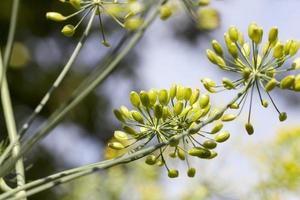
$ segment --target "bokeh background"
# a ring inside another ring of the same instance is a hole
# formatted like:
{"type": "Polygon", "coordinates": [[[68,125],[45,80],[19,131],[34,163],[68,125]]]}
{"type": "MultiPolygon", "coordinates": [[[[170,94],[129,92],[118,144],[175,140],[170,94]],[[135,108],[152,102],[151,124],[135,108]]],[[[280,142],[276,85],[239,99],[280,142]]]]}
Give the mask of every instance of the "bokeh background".
{"type": "MultiPolygon", "coordinates": [[[[205,50],[210,47],[210,42],[213,38],[222,41],[223,34],[230,25],[235,25],[245,33],[250,22],[255,21],[266,30],[275,25],[279,27],[281,40],[300,39],[300,30],[296,20],[300,18],[300,0],[213,0],[210,6],[219,12],[211,22],[219,21],[219,26],[210,31],[197,29],[183,9],[179,9],[169,21],[156,20],[137,46],[108,78],[74,110],[67,116],[65,120],[26,157],[27,175],[28,181],[43,177],[57,171],[102,160],[105,154],[105,145],[119,125],[113,116],[112,109],[121,105],[129,105],[128,95],[131,90],[158,88],[168,88],[173,82],[201,88],[200,79],[204,77],[220,80],[223,76],[230,77],[213,66],[206,59],[205,50]]],[[[144,165],[142,160],[125,166],[113,168],[72,182],[41,193],[28,199],[35,200],[39,199],[48,200],[92,200],[96,199],[153,200],[176,199],[174,200],[208,199],[299,199],[300,193],[300,95],[287,91],[275,91],[273,95],[280,109],[288,113],[288,120],[279,124],[277,113],[271,106],[267,109],[262,109],[257,102],[254,107],[253,123],[255,127],[255,134],[251,136],[246,135],[243,127],[247,116],[245,111],[236,123],[226,126],[233,133],[230,141],[218,147],[219,156],[213,160],[193,160],[199,175],[193,179],[182,176],[174,181],[167,178],[166,171],[144,165]]],[[[46,11],[72,12],[72,8],[55,0],[40,1],[27,0],[21,2],[21,6],[15,45],[8,75],[17,120],[19,127],[48,89],[71,53],[78,40],[79,34],[72,38],[67,38],[60,34],[61,24],[48,21],[44,18],[46,11]]],[[[34,131],[56,108],[64,102],[78,85],[100,61],[108,50],[101,45],[99,30],[95,27],[71,71],[62,85],[56,92],[39,117],[30,132],[34,131]]],[[[9,23],[11,1],[0,1],[0,44],[2,49],[5,45],[9,23]]],[[[109,39],[113,47],[125,32],[108,20],[105,24],[109,39]]],[[[215,96],[213,104],[220,107],[230,100],[231,93],[222,93],[215,96]]],[[[185,171],[184,165],[174,161],[173,165],[185,171]]],[[[4,129],[3,116],[0,116],[0,129],[4,129]]],[[[0,138],[6,138],[2,130],[0,138]]]]}

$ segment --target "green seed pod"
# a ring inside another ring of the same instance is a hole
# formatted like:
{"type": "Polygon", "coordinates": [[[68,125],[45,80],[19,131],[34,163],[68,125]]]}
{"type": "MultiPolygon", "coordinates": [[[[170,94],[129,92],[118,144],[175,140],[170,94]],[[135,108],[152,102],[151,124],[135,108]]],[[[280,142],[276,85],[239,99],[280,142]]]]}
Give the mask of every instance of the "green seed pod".
{"type": "Polygon", "coordinates": [[[223,115],[221,120],[224,122],[227,122],[232,121],[236,119],[236,115],[230,114],[226,114],[224,115],[223,115]]]}
{"type": "Polygon", "coordinates": [[[215,93],[215,89],[214,89],[216,86],[215,82],[212,80],[208,78],[205,78],[201,80],[202,83],[206,90],[212,93],[215,93]]]}
{"type": "Polygon", "coordinates": [[[147,109],[150,105],[150,100],[147,92],[145,91],[141,91],[139,95],[140,97],[140,99],[142,103],[142,105],[146,107],[147,109]]]}
{"type": "Polygon", "coordinates": [[[154,106],[154,114],[157,119],[160,119],[163,115],[163,109],[161,105],[157,104],[154,106]]]}
{"type": "Polygon", "coordinates": [[[231,26],[228,31],[229,36],[230,38],[233,42],[237,42],[238,40],[239,35],[238,30],[235,26],[231,26]]]}
{"type": "Polygon", "coordinates": [[[157,163],[156,162],[157,159],[155,155],[150,155],[146,157],[145,163],[149,165],[153,165],[157,163]]]}
{"type": "Polygon", "coordinates": [[[295,41],[292,41],[290,48],[289,53],[290,56],[294,56],[298,51],[299,47],[299,42],[295,41]]]}
{"type": "Polygon", "coordinates": [[[174,106],[173,111],[174,115],[177,116],[182,112],[183,108],[183,102],[181,101],[177,101],[174,106]]]}
{"type": "Polygon", "coordinates": [[[272,43],[277,41],[278,35],[278,28],[276,27],[272,27],[270,31],[269,32],[268,40],[271,45],[272,43]]]}
{"type": "Polygon", "coordinates": [[[247,130],[248,135],[252,135],[254,133],[254,129],[252,124],[250,123],[246,123],[245,126],[246,132],[247,130]]]}
{"type": "Polygon", "coordinates": [[[120,111],[116,109],[114,109],[113,112],[115,116],[119,121],[124,122],[125,122],[125,120],[121,112],[122,111],[120,111]]]}
{"type": "Polygon", "coordinates": [[[132,118],[131,117],[131,115],[128,109],[126,108],[128,107],[122,106],[120,108],[120,113],[121,111],[122,115],[128,119],[132,118]]]}
{"type": "Polygon", "coordinates": [[[234,103],[229,106],[231,109],[239,109],[239,104],[238,103],[234,103]]]}
{"type": "Polygon", "coordinates": [[[217,143],[213,140],[206,140],[203,144],[204,147],[208,149],[213,149],[217,147],[217,143]]]}
{"type": "Polygon", "coordinates": [[[135,91],[132,91],[130,94],[130,99],[131,103],[133,106],[138,108],[139,107],[141,102],[140,97],[135,91]]]}
{"type": "Polygon", "coordinates": [[[191,107],[198,99],[200,94],[200,90],[199,89],[195,89],[192,93],[192,94],[189,100],[191,107]]]}
{"type": "Polygon", "coordinates": [[[222,81],[224,87],[229,90],[234,89],[235,89],[235,85],[234,84],[231,80],[227,78],[223,78],[222,81]]]}
{"type": "Polygon", "coordinates": [[[213,151],[209,151],[211,152],[211,157],[210,155],[209,159],[213,159],[214,158],[218,155],[217,152],[213,151]]]}
{"type": "Polygon", "coordinates": [[[188,153],[189,155],[194,156],[201,158],[209,158],[211,156],[211,152],[208,150],[201,147],[194,147],[192,148],[188,151],[188,153]]]}
{"type": "Polygon", "coordinates": [[[155,104],[157,100],[157,92],[153,90],[149,90],[148,93],[150,104],[152,108],[155,104]]]}
{"type": "Polygon", "coordinates": [[[211,0],[198,0],[198,5],[201,6],[205,6],[209,5],[210,1],[211,0]]]}
{"type": "Polygon", "coordinates": [[[300,74],[298,74],[295,78],[294,82],[294,86],[293,86],[295,91],[298,91],[299,93],[300,89],[300,74]]]}
{"type": "Polygon", "coordinates": [[[117,142],[110,142],[112,143],[108,143],[108,147],[109,147],[116,150],[121,150],[125,148],[121,143],[117,142]]]}
{"type": "Polygon", "coordinates": [[[81,0],[69,0],[70,3],[74,8],[79,9],[81,8],[81,0]]]}
{"type": "Polygon", "coordinates": [[[128,137],[126,133],[122,131],[115,131],[114,133],[114,137],[117,141],[121,142],[129,140],[128,139],[128,137]]]}
{"type": "Polygon", "coordinates": [[[300,57],[299,57],[295,59],[292,64],[292,68],[295,70],[296,70],[300,69],[300,57]]]}
{"type": "Polygon", "coordinates": [[[205,108],[209,103],[210,102],[210,98],[209,95],[205,94],[201,94],[203,95],[200,95],[199,102],[199,104],[201,108],[205,108]]]}
{"type": "Polygon", "coordinates": [[[280,43],[278,43],[274,48],[273,53],[273,57],[279,59],[279,58],[283,57],[284,53],[284,45],[280,43]]]}
{"type": "Polygon", "coordinates": [[[185,88],[183,86],[179,85],[177,86],[176,99],[180,101],[180,100],[184,100],[185,94],[185,88]]]}
{"type": "Polygon", "coordinates": [[[144,122],[142,114],[140,112],[136,111],[132,110],[134,111],[131,111],[131,114],[134,120],[142,124],[144,124],[144,122]]]}
{"type": "Polygon", "coordinates": [[[189,100],[191,97],[192,93],[192,89],[188,87],[185,87],[184,90],[184,100],[189,101],[189,100]]]}
{"type": "Polygon", "coordinates": [[[66,20],[66,17],[59,13],[55,12],[47,12],[46,14],[46,18],[49,20],[57,21],[58,22],[66,20]]]}
{"type": "Polygon", "coordinates": [[[269,104],[267,100],[263,100],[262,102],[262,106],[266,108],[267,108],[269,104]]]}
{"type": "Polygon", "coordinates": [[[169,101],[168,91],[164,89],[162,90],[160,90],[158,95],[160,104],[165,105],[166,105],[170,102],[169,101]]]}
{"type": "Polygon", "coordinates": [[[283,89],[288,89],[292,87],[294,83],[295,77],[294,75],[289,75],[287,76],[280,81],[280,88],[283,89]]]}
{"type": "Polygon", "coordinates": [[[194,168],[189,168],[187,172],[187,176],[192,178],[193,177],[194,177],[196,173],[196,169],[194,168]]]}
{"type": "Polygon", "coordinates": [[[231,42],[233,43],[230,43],[229,47],[228,45],[228,50],[232,57],[236,59],[238,58],[238,49],[235,43],[231,42]]]}
{"type": "Polygon", "coordinates": [[[220,123],[218,124],[217,124],[212,128],[211,133],[212,134],[218,133],[223,127],[223,125],[224,124],[220,123]]]}
{"type": "Polygon", "coordinates": [[[175,84],[173,84],[170,89],[170,99],[174,100],[173,99],[175,98],[177,91],[177,85],[175,84]]]}
{"type": "Polygon", "coordinates": [[[171,116],[171,113],[168,107],[166,106],[164,106],[163,109],[163,116],[162,114],[163,120],[164,120],[171,116]]]}
{"type": "Polygon", "coordinates": [[[286,120],[287,119],[287,115],[286,112],[281,112],[279,115],[279,119],[281,122],[286,120]]]}
{"type": "Polygon", "coordinates": [[[214,52],[209,49],[207,49],[206,52],[207,57],[211,63],[216,64],[217,64],[217,58],[216,60],[217,56],[214,52]]]}
{"type": "Polygon", "coordinates": [[[136,17],[134,18],[130,18],[126,19],[125,23],[124,24],[125,29],[130,30],[128,31],[133,31],[138,29],[142,26],[143,22],[144,21],[140,18],[136,18],[136,17]]]}
{"type": "Polygon", "coordinates": [[[136,136],[137,134],[137,132],[135,131],[136,130],[128,126],[124,126],[123,129],[125,132],[132,136],[136,136]]]}
{"type": "Polygon", "coordinates": [[[227,131],[222,131],[224,132],[218,133],[215,137],[215,141],[219,143],[220,143],[224,142],[230,138],[230,133],[227,131]]]}
{"type": "Polygon", "coordinates": [[[160,18],[163,20],[167,20],[172,14],[173,13],[172,10],[171,6],[170,6],[166,4],[159,7],[161,8],[159,9],[160,13],[160,18]]]}
{"type": "Polygon", "coordinates": [[[61,31],[64,35],[68,37],[72,37],[75,33],[75,27],[74,26],[69,24],[70,25],[65,25],[61,31]]]}
{"type": "Polygon", "coordinates": [[[178,158],[182,160],[185,160],[185,153],[182,149],[178,148],[177,151],[178,158]]]}
{"type": "Polygon", "coordinates": [[[274,78],[272,78],[265,86],[265,90],[268,92],[274,89],[277,85],[277,80],[274,78]]]}
{"type": "Polygon", "coordinates": [[[179,174],[178,170],[174,169],[170,169],[168,172],[168,177],[171,178],[175,178],[179,176],[179,174]]]}
{"type": "Polygon", "coordinates": [[[222,47],[218,41],[217,40],[213,40],[211,43],[212,47],[217,55],[218,55],[222,57],[223,56],[223,52],[222,47]]]}

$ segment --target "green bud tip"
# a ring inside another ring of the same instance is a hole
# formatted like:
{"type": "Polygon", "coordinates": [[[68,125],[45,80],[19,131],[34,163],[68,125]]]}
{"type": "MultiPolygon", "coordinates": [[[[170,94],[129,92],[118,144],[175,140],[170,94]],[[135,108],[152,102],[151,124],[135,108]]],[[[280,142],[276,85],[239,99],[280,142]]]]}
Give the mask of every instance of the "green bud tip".
{"type": "Polygon", "coordinates": [[[252,135],[254,133],[254,129],[252,124],[250,123],[246,123],[245,126],[246,132],[247,130],[248,135],[252,135]]]}
{"type": "Polygon", "coordinates": [[[168,172],[169,179],[170,178],[177,178],[179,175],[179,171],[176,169],[170,169],[168,172]]]}
{"type": "Polygon", "coordinates": [[[279,115],[279,119],[281,122],[286,120],[287,118],[287,113],[285,112],[281,112],[279,115]]]}
{"type": "Polygon", "coordinates": [[[195,176],[196,172],[196,169],[194,168],[189,168],[187,172],[188,177],[192,177],[191,178],[195,176]]]}

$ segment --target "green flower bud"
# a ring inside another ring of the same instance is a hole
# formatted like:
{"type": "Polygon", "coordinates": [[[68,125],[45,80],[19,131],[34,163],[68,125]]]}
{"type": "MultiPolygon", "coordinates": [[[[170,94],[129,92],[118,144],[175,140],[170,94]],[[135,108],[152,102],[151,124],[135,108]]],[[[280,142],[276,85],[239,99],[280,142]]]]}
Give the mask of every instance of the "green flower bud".
{"type": "Polygon", "coordinates": [[[164,106],[163,109],[163,115],[162,116],[164,120],[171,116],[171,114],[169,108],[166,106],[164,106]]]}
{"type": "Polygon", "coordinates": [[[168,91],[164,89],[165,90],[160,90],[158,95],[160,104],[165,105],[167,105],[169,102],[168,91]]]}
{"type": "Polygon", "coordinates": [[[267,100],[263,100],[262,102],[262,106],[266,108],[267,108],[269,104],[267,100]]]}
{"type": "Polygon", "coordinates": [[[151,91],[148,91],[148,95],[151,107],[155,105],[157,98],[157,92],[153,90],[149,90],[151,91]]]}
{"type": "Polygon", "coordinates": [[[189,101],[189,100],[191,97],[192,93],[192,89],[188,87],[187,87],[185,88],[184,89],[184,100],[189,101]]]}
{"type": "Polygon", "coordinates": [[[284,46],[284,54],[287,55],[289,54],[291,45],[293,41],[294,40],[287,40],[287,41],[284,46]]]}
{"type": "Polygon", "coordinates": [[[243,79],[247,81],[249,78],[251,74],[251,70],[248,68],[246,68],[242,70],[243,78],[243,79]]]}
{"type": "Polygon", "coordinates": [[[119,110],[115,109],[114,108],[113,112],[115,116],[119,121],[124,122],[125,122],[125,120],[122,114],[119,110]]]}
{"type": "Polygon", "coordinates": [[[222,47],[218,41],[214,40],[211,42],[212,47],[217,55],[221,56],[222,57],[223,56],[223,52],[222,47]]]}
{"type": "Polygon", "coordinates": [[[228,50],[232,57],[236,59],[238,58],[238,49],[235,43],[231,42],[233,43],[230,43],[229,47],[228,45],[228,50]]]}
{"type": "Polygon", "coordinates": [[[145,163],[149,165],[153,165],[157,163],[156,162],[157,159],[155,155],[150,155],[146,157],[145,163]]]}
{"type": "Polygon", "coordinates": [[[182,160],[185,160],[185,153],[182,149],[178,148],[177,151],[178,158],[182,160]]]}
{"type": "Polygon", "coordinates": [[[209,49],[207,49],[206,52],[207,57],[210,61],[211,62],[214,64],[217,64],[217,58],[216,60],[217,56],[214,52],[209,49]]]}
{"type": "Polygon", "coordinates": [[[239,44],[243,46],[244,44],[244,38],[242,32],[238,31],[238,40],[239,44]]]}
{"type": "Polygon", "coordinates": [[[194,156],[201,158],[209,158],[211,156],[211,152],[208,150],[201,147],[194,147],[192,148],[188,151],[188,153],[189,155],[194,156]]]}
{"type": "Polygon", "coordinates": [[[238,103],[234,103],[229,106],[231,109],[239,109],[239,104],[238,103]]]}
{"type": "Polygon", "coordinates": [[[204,110],[199,110],[197,111],[196,111],[191,119],[192,122],[197,122],[203,115],[204,110]]]}
{"type": "Polygon", "coordinates": [[[108,143],[108,147],[109,147],[116,150],[121,150],[125,148],[121,143],[117,142],[110,142],[112,143],[108,143]]]}
{"type": "Polygon", "coordinates": [[[223,127],[223,125],[224,124],[220,123],[218,124],[217,124],[212,128],[211,133],[212,134],[218,133],[223,127]]]}
{"type": "Polygon", "coordinates": [[[300,69],[300,57],[298,58],[297,58],[293,61],[292,66],[293,69],[296,70],[300,69]]]}
{"type": "Polygon", "coordinates": [[[177,138],[173,137],[171,137],[169,143],[169,144],[171,147],[175,147],[178,146],[179,142],[179,140],[177,138]]]}
{"type": "Polygon", "coordinates": [[[137,133],[134,129],[129,126],[124,126],[123,129],[125,132],[132,136],[136,136],[137,134],[137,133]]]}
{"type": "Polygon", "coordinates": [[[218,133],[215,137],[215,141],[219,143],[220,143],[224,142],[230,138],[230,133],[227,131],[222,131],[224,132],[218,133]]]}
{"type": "Polygon", "coordinates": [[[256,25],[255,23],[251,23],[249,26],[248,31],[249,38],[251,38],[251,40],[257,44],[261,43],[261,42],[263,35],[263,30],[256,25]]]}
{"type": "Polygon", "coordinates": [[[198,99],[200,94],[200,90],[199,89],[195,89],[192,93],[192,94],[189,100],[191,107],[198,99]]]}
{"type": "Polygon", "coordinates": [[[104,46],[109,48],[111,46],[109,42],[105,40],[102,41],[102,45],[104,45],[104,46]]]}
{"type": "Polygon", "coordinates": [[[273,57],[278,59],[282,57],[283,57],[284,49],[284,45],[280,43],[279,43],[274,47],[273,56],[273,57]]]}
{"type": "Polygon", "coordinates": [[[204,109],[201,110],[203,111],[201,117],[203,117],[209,112],[211,107],[209,103],[204,109]]]}
{"type": "Polygon", "coordinates": [[[191,178],[195,176],[196,172],[196,169],[194,168],[189,168],[187,172],[188,177],[192,177],[191,178]]]}
{"type": "Polygon", "coordinates": [[[203,144],[204,147],[208,149],[213,149],[217,147],[217,143],[213,140],[206,140],[203,144]]]}
{"type": "Polygon", "coordinates": [[[300,74],[299,74],[295,77],[294,84],[294,90],[296,91],[300,91],[300,74]]]}
{"type": "Polygon", "coordinates": [[[205,6],[209,5],[210,1],[211,0],[198,0],[198,5],[201,6],[205,6]]]}
{"type": "Polygon", "coordinates": [[[265,90],[268,92],[272,90],[276,87],[277,83],[277,80],[274,78],[272,78],[265,86],[265,90]]]}
{"type": "Polygon", "coordinates": [[[178,170],[174,169],[170,169],[168,172],[168,177],[171,178],[175,178],[179,176],[179,174],[178,170]]]}
{"type": "Polygon", "coordinates": [[[163,109],[161,105],[157,104],[154,106],[154,114],[157,119],[160,119],[163,115],[163,109]]]}
{"type": "Polygon", "coordinates": [[[165,20],[169,18],[172,14],[172,10],[171,6],[164,4],[166,5],[162,5],[159,10],[160,12],[160,18],[163,20],[165,20]]]}
{"type": "Polygon", "coordinates": [[[70,3],[74,8],[79,9],[81,8],[81,0],[69,0],[70,3]]]}
{"type": "Polygon", "coordinates": [[[247,130],[248,135],[252,135],[254,133],[254,129],[252,124],[250,123],[246,123],[245,126],[246,132],[247,130]]]}
{"type": "Polygon", "coordinates": [[[126,108],[128,107],[122,106],[120,108],[120,112],[121,112],[123,116],[129,119],[131,118],[131,115],[128,109],[126,108]]]}
{"type": "Polygon", "coordinates": [[[144,124],[144,122],[142,114],[140,112],[136,111],[132,110],[134,111],[131,111],[131,114],[134,120],[142,124],[144,124]]]}
{"type": "Polygon", "coordinates": [[[249,43],[245,43],[242,48],[242,52],[245,57],[249,57],[250,55],[251,49],[249,43]]]}
{"type": "Polygon", "coordinates": [[[235,26],[231,26],[228,31],[229,36],[230,38],[233,42],[237,42],[238,40],[239,35],[238,30],[235,26]]]}
{"type": "Polygon", "coordinates": [[[209,103],[210,102],[210,98],[209,95],[205,94],[202,94],[199,99],[199,104],[201,108],[205,108],[209,103]]]}
{"type": "Polygon", "coordinates": [[[215,91],[214,87],[216,87],[216,86],[215,82],[208,78],[205,78],[201,80],[202,83],[206,90],[212,93],[216,92],[215,91]]]}
{"type": "Polygon", "coordinates": [[[126,133],[121,131],[115,131],[114,133],[114,137],[117,141],[121,142],[129,140],[128,139],[128,137],[126,133]]]}
{"type": "Polygon", "coordinates": [[[266,71],[266,75],[269,77],[273,78],[275,76],[276,72],[277,71],[273,68],[275,67],[268,67],[270,68],[266,71]]]}
{"type": "Polygon", "coordinates": [[[278,28],[276,27],[272,27],[270,31],[269,32],[268,40],[271,45],[272,43],[277,41],[278,35],[278,28]]]}
{"type": "Polygon", "coordinates": [[[169,157],[173,158],[177,158],[175,157],[177,156],[175,152],[171,152],[170,154],[169,152],[169,157]]]}
{"type": "Polygon", "coordinates": [[[279,119],[281,122],[286,120],[287,119],[287,115],[286,112],[281,112],[279,115],[279,119]]]}
{"type": "Polygon", "coordinates": [[[174,115],[177,116],[182,112],[183,108],[183,102],[181,101],[177,101],[174,106],[173,111],[174,115]]]}
{"type": "Polygon", "coordinates": [[[183,86],[179,85],[177,86],[176,99],[179,100],[184,100],[185,96],[185,88],[183,86]]]}
{"type": "Polygon", "coordinates": [[[234,89],[235,89],[235,85],[234,84],[231,80],[227,78],[223,78],[222,81],[223,84],[225,88],[229,90],[234,89]]]}
{"type": "Polygon", "coordinates": [[[209,159],[213,159],[214,158],[218,155],[217,152],[213,151],[209,151],[211,152],[211,157],[210,155],[209,159]]]}
{"type": "Polygon", "coordinates": [[[75,27],[72,25],[65,25],[61,31],[64,35],[68,37],[72,37],[74,35],[75,31],[75,27]]]}
{"type": "Polygon", "coordinates": [[[232,114],[227,114],[223,115],[223,116],[221,120],[224,122],[232,121],[236,119],[237,116],[232,114]]]}
{"type": "Polygon", "coordinates": [[[222,69],[224,70],[226,66],[226,64],[224,60],[224,59],[219,56],[217,56],[216,59],[216,65],[217,65],[222,69]]]}
{"type": "Polygon", "coordinates": [[[150,100],[147,92],[145,91],[141,91],[139,95],[140,97],[140,99],[142,103],[142,105],[146,107],[146,108],[150,106],[150,100]]]}
{"type": "Polygon", "coordinates": [[[280,81],[280,88],[283,89],[288,89],[292,87],[294,83],[295,77],[294,75],[289,75],[287,76],[280,81]]]}
{"type": "Polygon", "coordinates": [[[253,34],[254,30],[258,28],[257,24],[254,22],[253,22],[249,24],[248,29],[248,34],[249,38],[253,40],[253,36],[254,38],[253,34]]]}
{"type": "Polygon", "coordinates": [[[170,98],[173,99],[175,98],[177,91],[177,85],[175,84],[173,84],[170,89],[170,98]]]}
{"type": "Polygon", "coordinates": [[[299,47],[299,42],[295,41],[292,41],[290,48],[289,53],[290,56],[294,56],[298,51],[299,47]]]}
{"type": "Polygon", "coordinates": [[[46,18],[50,20],[56,21],[58,22],[66,20],[66,17],[59,13],[55,12],[47,12],[46,14],[46,18]]]}
{"type": "Polygon", "coordinates": [[[130,94],[130,98],[131,104],[135,107],[139,107],[141,102],[140,97],[135,91],[132,91],[130,94]]]}
{"type": "Polygon", "coordinates": [[[130,18],[126,20],[124,24],[124,27],[128,30],[133,31],[138,29],[142,26],[143,22],[143,20],[139,18],[130,18]]]}

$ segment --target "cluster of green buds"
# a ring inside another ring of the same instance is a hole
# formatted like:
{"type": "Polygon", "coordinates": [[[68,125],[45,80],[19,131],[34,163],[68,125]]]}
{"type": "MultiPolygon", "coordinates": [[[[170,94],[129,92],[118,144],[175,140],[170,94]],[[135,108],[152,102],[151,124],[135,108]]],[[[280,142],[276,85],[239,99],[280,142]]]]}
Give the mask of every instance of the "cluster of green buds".
{"type": "Polygon", "coordinates": [[[47,19],[59,22],[65,21],[80,14],[81,18],[76,25],[68,24],[63,27],[61,32],[66,36],[70,37],[74,35],[77,29],[82,22],[89,16],[93,19],[96,14],[99,20],[101,36],[102,36],[102,44],[107,47],[111,47],[105,36],[103,20],[104,15],[110,16],[113,20],[123,28],[130,30],[135,30],[139,28],[143,22],[138,14],[142,12],[143,6],[136,0],[128,0],[128,2],[121,2],[118,0],[60,0],[61,2],[71,4],[77,11],[67,16],[62,15],[61,13],[55,12],[47,12],[46,17],[47,19]]]}
{"type": "Polygon", "coordinates": [[[231,80],[227,78],[223,78],[221,85],[217,85],[213,80],[206,78],[201,80],[204,86],[211,93],[227,90],[233,90],[247,87],[244,93],[240,98],[238,103],[236,103],[231,107],[238,109],[242,105],[240,112],[243,108],[248,96],[250,96],[250,100],[248,122],[244,125],[249,135],[253,134],[254,130],[250,121],[253,95],[255,88],[258,92],[261,104],[264,107],[268,107],[269,102],[264,97],[262,92],[263,90],[271,102],[279,115],[279,120],[282,121],[286,120],[287,114],[279,110],[271,96],[270,93],[274,88],[279,88],[285,90],[300,91],[300,74],[296,75],[289,74],[279,80],[277,76],[292,71],[300,69],[300,58],[296,58],[289,67],[284,63],[289,59],[295,56],[299,48],[299,42],[294,40],[288,40],[284,43],[278,40],[278,31],[277,27],[272,27],[268,34],[268,40],[262,45],[263,33],[263,29],[254,23],[250,23],[248,30],[248,35],[251,41],[249,42],[245,41],[241,32],[235,27],[232,25],[224,35],[225,44],[227,48],[228,55],[226,55],[220,43],[214,39],[212,42],[212,50],[207,50],[207,56],[210,61],[221,69],[227,71],[233,72],[241,76],[236,80],[231,80]]]}
{"type": "Polygon", "coordinates": [[[161,147],[151,155],[147,155],[145,162],[149,165],[165,166],[168,172],[168,177],[173,178],[178,177],[179,173],[177,169],[169,168],[167,164],[166,157],[177,158],[186,162],[188,167],[187,175],[193,178],[196,172],[195,168],[191,167],[187,157],[192,156],[204,159],[212,159],[218,155],[213,149],[217,148],[217,143],[225,142],[230,136],[229,131],[222,131],[223,123],[219,120],[222,116],[216,117],[210,131],[199,130],[195,131],[189,131],[198,124],[202,122],[211,116],[216,114],[217,110],[211,108],[210,99],[209,95],[200,93],[199,89],[192,90],[190,87],[186,87],[179,85],[172,85],[169,90],[164,89],[156,90],[142,91],[139,93],[133,91],[130,95],[130,100],[134,109],[130,110],[124,106],[114,110],[115,117],[122,123],[123,129],[115,131],[113,140],[107,144],[112,149],[122,151],[126,150],[127,154],[141,149],[151,143],[160,144],[164,143],[168,144],[161,147]]]}

